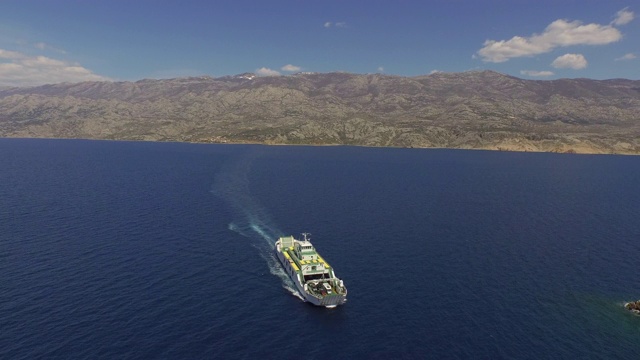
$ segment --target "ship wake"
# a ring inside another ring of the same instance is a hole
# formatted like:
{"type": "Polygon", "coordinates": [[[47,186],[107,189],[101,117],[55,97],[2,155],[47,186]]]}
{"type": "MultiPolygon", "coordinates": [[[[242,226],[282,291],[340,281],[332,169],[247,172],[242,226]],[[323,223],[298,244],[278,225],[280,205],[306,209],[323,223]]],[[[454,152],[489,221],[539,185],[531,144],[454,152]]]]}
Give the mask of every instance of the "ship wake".
{"type": "Polygon", "coordinates": [[[222,169],[216,176],[210,192],[225,201],[233,209],[234,220],[228,225],[228,229],[242,236],[253,240],[251,245],[258,250],[259,255],[265,260],[271,274],[281,279],[282,287],[295,296],[304,300],[296,289],[294,284],[284,271],[274,254],[276,240],[283,234],[274,223],[270,217],[268,211],[256,200],[251,196],[249,184],[249,175],[253,161],[261,154],[256,150],[250,152],[237,161],[222,169]]]}

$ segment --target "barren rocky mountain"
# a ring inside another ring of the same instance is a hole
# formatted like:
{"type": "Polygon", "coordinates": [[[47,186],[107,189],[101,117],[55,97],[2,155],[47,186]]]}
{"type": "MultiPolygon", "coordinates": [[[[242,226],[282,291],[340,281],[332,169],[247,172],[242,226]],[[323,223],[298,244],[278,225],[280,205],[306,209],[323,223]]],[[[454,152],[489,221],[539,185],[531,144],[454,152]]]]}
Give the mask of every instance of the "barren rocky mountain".
{"type": "Polygon", "coordinates": [[[215,78],[205,77],[129,82],[99,82],[67,83],[27,88],[0,89],[0,137],[71,138],[236,143],[296,144],[341,144],[375,146],[428,147],[593,153],[640,153],[640,81],[617,79],[608,80],[566,79],[547,81],[524,80],[490,71],[442,73],[413,77],[340,73],[305,73],[276,77],[256,77],[251,74],[215,78]]]}

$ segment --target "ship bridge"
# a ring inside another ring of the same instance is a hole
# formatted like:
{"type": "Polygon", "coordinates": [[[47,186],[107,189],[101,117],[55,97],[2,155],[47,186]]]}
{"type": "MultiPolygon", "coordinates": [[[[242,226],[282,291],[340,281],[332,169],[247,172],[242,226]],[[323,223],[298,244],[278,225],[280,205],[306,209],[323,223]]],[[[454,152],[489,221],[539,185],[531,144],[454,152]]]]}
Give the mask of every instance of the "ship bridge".
{"type": "Polygon", "coordinates": [[[299,256],[299,260],[318,260],[318,254],[312,244],[308,241],[297,241],[295,245],[295,250],[299,256]]]}
{"type": "Polygon", "coordinates": [[[304,240],[298,240],[291,236],[285,237],[281,237],[280,240],[283,252],[288,259],[290,258],[292,263],[296,265],[296,271],[300,270],[301,275],[303,275],[305,281],[315,279],[330,278],[335,277],[330,265],[316,252],[314,247],[307,237],[308,234],[304,234],[304,240]]]}

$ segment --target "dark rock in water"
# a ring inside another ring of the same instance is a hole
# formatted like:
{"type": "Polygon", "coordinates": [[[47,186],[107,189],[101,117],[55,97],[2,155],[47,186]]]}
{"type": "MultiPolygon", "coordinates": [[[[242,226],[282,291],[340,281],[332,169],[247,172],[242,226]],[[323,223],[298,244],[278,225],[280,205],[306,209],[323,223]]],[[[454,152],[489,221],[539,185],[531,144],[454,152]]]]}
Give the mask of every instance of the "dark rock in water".
{"type": "Polygon", "coordinates": [[[629,302],[625,304],[625,308],[628,310],[637,314],[640,314],[640,300],[633,302],[629,302]]]}

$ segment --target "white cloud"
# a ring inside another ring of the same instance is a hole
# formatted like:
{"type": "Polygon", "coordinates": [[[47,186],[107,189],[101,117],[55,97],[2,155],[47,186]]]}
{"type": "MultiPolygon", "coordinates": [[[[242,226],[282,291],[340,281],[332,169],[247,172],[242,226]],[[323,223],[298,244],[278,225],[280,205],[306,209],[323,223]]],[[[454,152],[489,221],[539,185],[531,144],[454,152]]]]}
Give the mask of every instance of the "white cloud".
{"type": "Polygon", "coordinates": [[[199,70],[187,68],[175,68],[173,69],[167,69],[157,70],[151,73],[148,77],[155,79],[169,79],[190,77],[194,77],[211,76],[199,70]]]}
{"type": "Polygon", "coordinates": [[[579,69],[583,69],[587,67],[587,61],[582,54],[566,54],[556,58],[551,65],[556,68],[564,68],[579,69]]]}
{"type": "Polygon", "coordinates": [[[632,53],[628,53],[623,56],[615,59],[617,61],[632,60],[637,58],[638,57],[634,54],[632,53]]]}
{"type": "Polygon", "coordinates": [[[624,25],[632,21],[635,17],[633,12],[628,10],[628,8],[624,8],[616,13],[616,17],[612,23],[614,25],[624,25]]]}
{"type": "Polygon", "coordinates": [[[378,72],[384,72],[384,68],[383,66],[379,66],[377,69],[378,72]]]}
{"type": "Polygon", "coordinates": [[[575,45],[602,45],[612,43],[620,40],[623,37],[619,30],[610,25],[602,25],[593,23],[584,25],[579,21],[571,21],[560,19],[549,24],[541,34],[534,34],[528,37],[515,36],[508,40],[489,40],[485,41],[484,46],[476,53],[486,62],[491,62],[498,63],[507,61],[512,58],[536,55],[549,52],[558,47],[563,47],[575,45]]]}
{"type": "Polygon", "coordinates": [[[522,70],[521,69],[520,74],[529,76],[534,77],[545,77],[552,76],[555,74],[551,71],[545,71],[527,70],[522,70]]]}
{"type": "Polygon", "coordinates": [[[65,54],[68,53],[64,50],[53,46],[42,42],[38,42],[38,43],[33,44],[34,47],[41,50],[46,51],[44,50],[49,50],[57,52],[61,54],[65,54]]]}
{"type": "Polygon", "coordinates": [[[436,73],[440,73],[443,71],[435,69],[433,71],[432,69],[429,73],[429,75],[436,74],[436,73]]]}
{"type": "Polygon", "coordinates": [[[263,67],[262,68],[256,69],[255,73],[259,76],[278,76],[282,75],[277,71],[269,68],[263,67]]]}
{"type": "Polygon", "coordinates": [[[23,58],[26,56],[18,52],[1,49],[0,50],[0,59],[6,59],[13,60],[23,58]]]}
{"type": "Polygon", "coordinates": [[[301,70],[301,67],[290,64],[288,64],[282,67],[281,68],[282,71],[291,72],[297,72],[301,70]]]}
{"type": "Polygon", "coordinates": [[[323,26],[326,28],[329,28],[333,26],[339,28],[345,28],[347,27],[347,23],[345,22],[335,22],[335,23],[327,21],[328,22],[325,22],[323,26]]]}
{"type": "Polygon", "coordinates": [[[18,52],[0,49],[0,86],[33,86],[52,83],[92,81],[109,81],[109,78],[95,74],[89,70],[76,63],[72,63],[43,56],[31,56],[18,52]]]}

